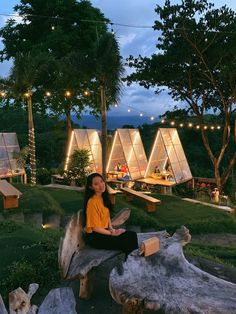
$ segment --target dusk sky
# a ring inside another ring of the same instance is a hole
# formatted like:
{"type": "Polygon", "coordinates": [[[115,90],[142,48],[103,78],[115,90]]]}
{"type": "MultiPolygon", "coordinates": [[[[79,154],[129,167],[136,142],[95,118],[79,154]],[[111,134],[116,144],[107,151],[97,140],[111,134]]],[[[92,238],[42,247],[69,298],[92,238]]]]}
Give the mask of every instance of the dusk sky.
{"type": "MultiPolygon", "coordinates": [[[[120,45],[121,55],[125,58],[131,55],[138,56],[139,54],[143,56],[149,56],[155,52],[156,46],[157,33],[151,28],[157,16],[154,10],[157,4],[161,5],[165,2],[162,0],[94,0],[90,2],[94,5],[92,6],[99,8],[104,14],[108,18],[115,24],[112,27],[115,32],[118,41],[120,45]],[[127,26],[117,25],[117,24],[124,24],[127,26]]],[[[153,90],[147,90],[137,85],[133,85],[127,88],[124,84],[121,100],[118,107],[111,110],[110,114],[115,115],[128,115],[128,109],[132,109],[130,113],[136,115],[142,112],[145,116],[158,118],[159,115],[172,108],[174,103],[172,99],[167,95],[167,91],[159,95],[155,95],[153,90]]],[[[4,26],[6,20],[8,17],[3,14],[13,14],[13,6],[21,2],[14,0],[0,0],[0,27],[4,26]]],[[[236,2],[233,0],[222,1],[222,0],[211,1],[218,7],[226,5],[236,11],[236,2]]],[[[0,76],[7,76],[11,64],[9,62],[0,64],[0,76]]],[[[180,1],[172,1],[172,3],[180,3],[180,1]]]]}

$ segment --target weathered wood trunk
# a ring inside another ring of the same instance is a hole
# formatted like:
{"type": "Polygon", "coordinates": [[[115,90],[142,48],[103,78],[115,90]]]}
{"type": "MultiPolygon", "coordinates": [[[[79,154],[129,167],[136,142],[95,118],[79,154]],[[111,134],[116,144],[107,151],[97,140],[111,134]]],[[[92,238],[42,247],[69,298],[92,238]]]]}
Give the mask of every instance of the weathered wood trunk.
{"type": "Polygon", "coordinates": [[[61,314],[76,314],[76,304],[73,292],[71,288],[67,288],[66,287],[62,288],[59,288],[51,290],[50,291],[39,308],[38,314],[50,314],[54,313],[61,314]]]}
{"type": "Polygon", "coordinates": [[[1,294],[0,297],[0,313],[3,314],[7,314],[7,310],[6,310],[1,294]]]}
{"type": "Polygon", "coordinates": [[[161,309],[168,314],[191,314],[195,313],[200,314],[236,314],[236,284],[231,283],[213,276],[201,270],[187,261],[183,254],[182,246],[189,242],[191,238],[187,229],[183,227],[172,236],[168,238],[160,237],[161,247],[159,252],[146,258],[138,256],[135,250],[122,265],[122,269],[113,269],[110,275],[110,280],[109,284],[112,297],[118,303],[124,305],[124,313],[130,313],[131,308],[134,314],[136,309],[139,314],[145,309],[157,311],[161,309]]]}

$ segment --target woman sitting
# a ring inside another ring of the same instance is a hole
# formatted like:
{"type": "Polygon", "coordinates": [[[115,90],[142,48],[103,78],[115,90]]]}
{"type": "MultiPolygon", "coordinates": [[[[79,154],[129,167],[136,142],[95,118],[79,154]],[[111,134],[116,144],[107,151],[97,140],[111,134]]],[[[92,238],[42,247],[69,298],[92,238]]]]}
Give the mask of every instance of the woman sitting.
{"type": "Polygon", "coordinates": [[[87,177],[87,181],[85,191],[84,205],[86,218],[86,242],[93,247],[98,249],[119,250],[123,251],[126,255],[126,256],[134,250],[138,248],[137,235],[134,231],[127,231],[121,228],[119,229],[114,229],[111,224],[110,213],[112,206],[106,186],[106,184],[103,178],[100,174],[96,173],[92,173],[87,177]]]}

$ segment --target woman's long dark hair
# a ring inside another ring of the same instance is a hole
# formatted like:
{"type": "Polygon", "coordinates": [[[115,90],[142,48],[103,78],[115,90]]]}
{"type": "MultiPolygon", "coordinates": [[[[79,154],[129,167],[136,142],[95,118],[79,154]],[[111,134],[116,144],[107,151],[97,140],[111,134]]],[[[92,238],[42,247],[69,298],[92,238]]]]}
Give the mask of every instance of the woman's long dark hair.
{"type": "MultiPolygon", "coordinates": [[[[92,186],[92,182],[95,177],[99,177],[104,181],[103,177],[98,173],[92,173],[87,177],[85,189],[84,200],[84,213],[85,217],[84,218],[86,223],[86,218],[87,204],[89,200],[95,193],[93,189],[91,188],[92,186]]],[[[103,191],[102,195],[104,206],[108,208],[110,212],[111,213],[113,209],[113,206],[110,200],[108,192],[106,186],[104,193],[103,191]]]]}

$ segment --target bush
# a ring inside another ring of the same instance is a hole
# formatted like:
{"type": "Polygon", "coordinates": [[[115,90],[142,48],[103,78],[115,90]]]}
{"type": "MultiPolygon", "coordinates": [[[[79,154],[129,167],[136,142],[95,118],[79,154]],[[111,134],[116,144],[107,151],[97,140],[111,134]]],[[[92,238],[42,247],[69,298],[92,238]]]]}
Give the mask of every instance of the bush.
{"type": "Polygon", "coordinates": [[[80,186],[84,186],[85,185],[87,176],[90,172],[90,164],[91,166],[90,158],[90,154],[89,150],[85,149],[81,149],[79,150],[75,150],[71,157],[71,159],[69,164],[68,169],[65,174],[65,179],[69,179],[70,183],[74,181],[76,185],[80,186]]]}
{"type": "Polygon", "coordinates": [[[49,184],[51,181],[51,176],[52,172],[46,168],[38,168],[37,171],[37,183],[42,184],[42,185],[49,184]]]}

